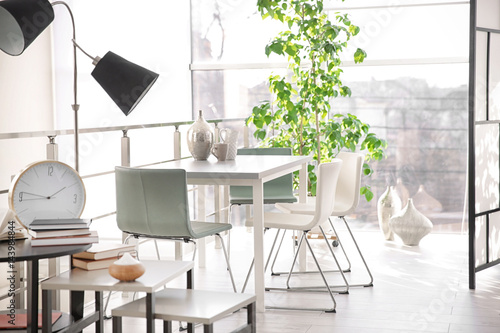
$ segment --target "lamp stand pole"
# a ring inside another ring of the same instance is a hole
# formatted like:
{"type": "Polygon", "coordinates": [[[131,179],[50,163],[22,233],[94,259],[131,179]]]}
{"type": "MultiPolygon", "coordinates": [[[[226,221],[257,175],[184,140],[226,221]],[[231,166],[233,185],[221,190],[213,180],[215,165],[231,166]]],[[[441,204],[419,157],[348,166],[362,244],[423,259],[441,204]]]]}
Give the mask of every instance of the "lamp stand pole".
{"type": "Polygon", "coordinates": [[[74,58],[73,67],[73,101],[72,108],[74,112],[74,129],[75,169],[79,173],[79,138],[78,115],[79,105],[77,101],[77,52],[77,47],[75,42],[76,38],[76,31],[74,17],[71,9],[68,4],[63,1],[55,1],[50,4],[53,6],[59,5],[63,5],[68,11],[71,19],[73,35],[72,39],[73,47],[73,60],[74,58]]]}

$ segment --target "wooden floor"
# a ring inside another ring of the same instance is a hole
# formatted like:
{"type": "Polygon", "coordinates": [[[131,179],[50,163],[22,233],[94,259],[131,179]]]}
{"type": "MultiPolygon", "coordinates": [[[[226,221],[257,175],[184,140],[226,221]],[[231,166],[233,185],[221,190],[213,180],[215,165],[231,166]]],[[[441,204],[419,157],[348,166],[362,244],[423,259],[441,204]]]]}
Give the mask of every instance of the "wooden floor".
{"type": "MultiPolygon", "coordinates": [[[[350,288],[349,294],[336,294],[336,313],[326,313],[322,311],[268,310],[257,315],[257,332],[265,333],[286,332],[292,333],[353,332],[375,333],[410,332],[447,332],[500,333],[500,266],[495,267],[477,274],[477,290],[468,290],[467,249],[467,237],[462,235],[433,233],[425,237],[417,247],[405,247],[400,241],[386,242],[378,231],[354,231],[374,277],[374,286],[365,288],[350,288]]],[[[231,292],[230,282],[225,266],[222,250],[216,249],[210,244],[207,250],[207,267],[195,269],[195,288],[231,292]]],[[[238,286],[241,289],[252,252],[252,234],[244,227],[234,227],[231,236],[231,261],[238,286]]],[[[324,293],[266,292],[266,305],[316,307],[329,307],[333,304],[324,293]]],[[[346,274],[351,284],[367,281],[368,277],[344,229],[339,231],[352,263],[352,271],[346,274]]],[[[216,323],[215,332],[229,332],[243,324],[246,317],[246,310],[241,310],[216,323]]],[[[124,332],[145,333],[145,322],[140,319],[124,318],[124,332]]],[[[312,245],[325,267],[332,267],[327,262],[327,249],[322,240],[312,240],[312,245]]],[[[292,285],[310,285],[321,282],[314,274],[292,279],[292,285]]],[[[281,252],[285,256],[279,259],[280,268],[285,268],[284,262],[292,253],[291,234],[281,252]]],[[[154,247],[152,242],[141,245],[141,259],[154,258],[154,247]]],[[[132,295],[112,294],[109,308],[131,300],[132,295]]],[[[283,286],[284,278],[266,275],[268,285],[283,286]]],[[[168,260],[172,255],[172,245],[164,243],[159,245],[168,260]]],[[[326,275],[333,284],[340,282],[339,273],[330,273],[326,275]]],[[[168,287],[185,287],[184,278],[170,283],[168,287]]],[[[111,319],[105,322],[105,332],[112,332],[111,319]]],[[[343,258],[338,246],[335,250],[338,258],[343,258]]],[[[157,331],[162,332],[160,322],[157,320],[157,331]]],[[[266,238],[266,242],[273,241],[270,233],[266,238]]],[[[84,333],[94,332],[94,328],[87,328],[84,333]]],[[[196,332],[203,332],[201,325],[196,332]]],[[[175,323],[176,332],[179,326],[175,323]]]]}

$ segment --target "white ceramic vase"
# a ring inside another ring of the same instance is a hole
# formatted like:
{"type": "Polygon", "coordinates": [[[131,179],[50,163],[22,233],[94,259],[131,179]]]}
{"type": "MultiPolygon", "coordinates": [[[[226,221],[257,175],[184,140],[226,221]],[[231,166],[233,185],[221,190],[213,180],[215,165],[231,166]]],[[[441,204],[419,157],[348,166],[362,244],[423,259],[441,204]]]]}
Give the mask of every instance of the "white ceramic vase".
{"type": "Polygon", "coordinates": [[[191,154],[195,160],[207,160],[211,153],[211,151],[214,141],[214,135],[212,130],[210,126],[203,117],[203,113],[200,109],[198,120],[188,129],[187,134],[187,140],[188,148],[191,154]]]}
{"type": "Polygon", "coordinates": [[[389,224],[390,227],[395,234],[399,236],[405,245],[413,246],[418,245],[422,238],[431,232],[433,225],[431,221],[416,209],[411,198],[410,198],[405,209],[395,216],[391,217],[389,224]]]}
{"type": "Polygon", "coordinates": [[[409,192],[405,185],[403,183],[402,179],[398,177],[396,186],[394,188],[401,201],[402,205],[401,207],[402,209],[406,206],[408,199],[409,198],[410,198],[409,192]]]}
{"type": "Polygon", "coordinates": [[[397,214],[401,209],[401,201],[397,195],[395,190],[390,186],[388,186],[385,192],[381,196],[378,201],[377,207],[378,219],[380,228],[383,234],[385,239],[390,241],[394,240],[394,236],[392,231],[389,226],[389,222],[391,217],[397,214]]]}

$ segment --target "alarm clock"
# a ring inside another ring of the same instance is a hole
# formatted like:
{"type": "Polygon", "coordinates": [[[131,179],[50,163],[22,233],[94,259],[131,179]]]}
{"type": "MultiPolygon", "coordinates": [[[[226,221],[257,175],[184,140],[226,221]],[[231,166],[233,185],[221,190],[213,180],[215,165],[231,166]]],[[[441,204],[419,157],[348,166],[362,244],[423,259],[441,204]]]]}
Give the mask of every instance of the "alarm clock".
{"type": "Polygon", "coordinates": [[[86,194],[83,180],[75,170],[67,164],[53,160],[40,161],[35,162],[27,166],[16,175],[11,184],[8,195],[9,207],[14,213],[18,221],[27,229],[34,219],[48,219],[79,218],[83,211],[86,199],[86,194]]]}

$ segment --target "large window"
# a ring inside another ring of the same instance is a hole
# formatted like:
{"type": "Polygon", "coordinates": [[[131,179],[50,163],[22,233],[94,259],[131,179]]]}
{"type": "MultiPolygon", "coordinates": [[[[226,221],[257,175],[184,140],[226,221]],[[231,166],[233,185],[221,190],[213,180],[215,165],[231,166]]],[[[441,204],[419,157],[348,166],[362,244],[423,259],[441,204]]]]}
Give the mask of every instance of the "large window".
{"type": "MultiPolygon", "coordinates": [[[[360,26],[361,30],[353,45],[364,49],[369,54],[363,65],[354,65],[347,57],[344,62],[344,81],[353,91],[352,98],[332,100],[333,112],[352,113],[371,125],[373,130],[388,141],[387,159],[375,164],[375,174],[364,181],[372,187],[375,197],[370,203],[362,201],[357,211],[359,221],[370,222],[362,225],[372,228],[377,226],[376,200],[388,186],[396,186],[402,198],[413,197],[417,207],[433,221],[436,231],[462,231],[466,178],[467,124],[468,39],[469,1],[348,1],[327,1],[326,6],[331,13],[340,11],[349,13],[354,23],[360,26]]],[[[275,57],[267,59],[263,48],[281,29],[278,23],[260,17],[254,2],[221,0],[192,0],[193,102],[195,108],[205,109],[209,117],[247,117],[259,101],[270,98],[266,84],[269,73],[287,70],[283,59],[275,57]]]]}

